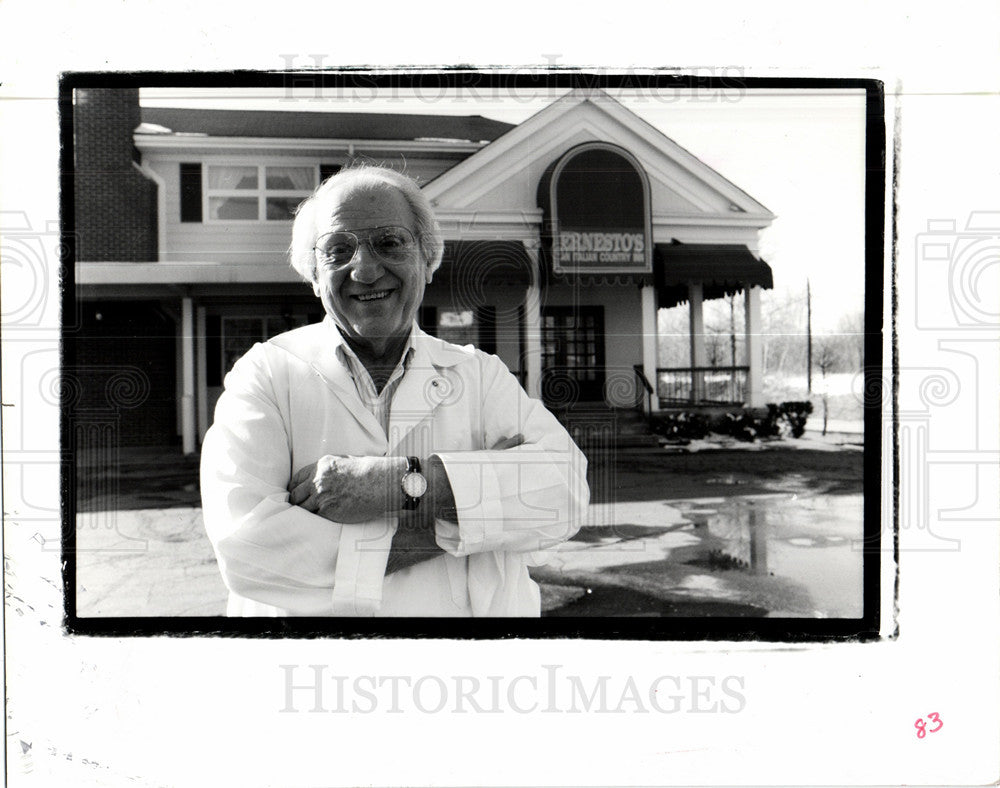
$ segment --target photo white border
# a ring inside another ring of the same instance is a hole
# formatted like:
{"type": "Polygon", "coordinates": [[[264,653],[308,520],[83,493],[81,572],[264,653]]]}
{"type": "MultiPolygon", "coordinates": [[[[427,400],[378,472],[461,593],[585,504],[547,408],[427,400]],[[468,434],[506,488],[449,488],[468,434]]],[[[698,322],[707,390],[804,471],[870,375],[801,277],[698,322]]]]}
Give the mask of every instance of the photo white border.
{"type": "MultiPolygon", "coordinates": [[[[660,65],[666,54],[676,63],[755,63],[746,76],[880,77],[900,100],[897,277],[902,410],[918,400],[926,369],[944,368],[966,384],[949,403],[929,405],[927,475],[927,515],[942,534],[960,534],[962,549],[949,553],[911,549],[922,537],[916,527],[900,530],[899,637],[879,643],[790,647],[739,643],[722,652],[715,644],[420,641],[396,649],[365,641],[239,641],[157,638],[129,640],[61,636],[58,554],[39,551],[61,460],[51,426],[57,407],[34,388],[18,393],[23,360],[33,351],[49,352],[58,333],[55,277],[50,269],[34,339],[3,332],[4,452],[25,452],[5,469],[5,563],[7,587],[8,771],[12,784],[149,782],[155,784],[237,783],[414,784],[983,784],[998,780],[998,543],[990,485],[997,461],[995,330],[990,327],[919,327],[917,239],[931,221],[954,221],[959,232],[976,212],[997,210],[996,175],[996,9],[977,5],[955,10],[899,6],[872,11],[857,3],[822,21],[826,45],[817,45],[813,19],[755,17],[733,3],[703,12],[673,8],[663,25],[643,25],[618,4],[563,20],[553,9],[509,6],[491,24],[491,42],[470,43],[467,10],[439,8],[427,28],[427,8],[392,7],[390,34],[344,37],[323,65],[419,63],[430,47],[441,63],[543,64],[560,52],[558,63],[588,66],[599,51],[601,65],[660,65]],[[550,663],[591,680],[625,666],[643,687],[661,676],[745,676],[746,705],[739,713],[505,714],[282,714],[282,664],[328,664],[344,675],[399,675],[403,660],[410,675],[537,675],[550,663]],[[917,739],[913,720],[937,711],[945,724],[939,732],[917,739]],[[958,41],[946,74],[927,52],[939,41],[958,41]],[[616,52],[607,45],[621,19],[632,20],[616,52]],[[897,50],[883,45],[907,32],[912,42],[897,50]],[[871,69],[873,59],[894,70],[871,69]]],[[[257,14],[238,24],[227,10],[153,3],[133,10],[136,36],[101,21],[101,5],[21,4],[0,7],[10,69],[2,87],[2,208],[24,213],[31,232],[49,233],[58,208],[58,138],[54,100],[59,71],[69,69],[283,68],[282,53],[330,50],[329,8],[320,5],[263,26],[257,14]]],[[[909,490],[905,468],[899,481],[904,502],[909,490]]]]}

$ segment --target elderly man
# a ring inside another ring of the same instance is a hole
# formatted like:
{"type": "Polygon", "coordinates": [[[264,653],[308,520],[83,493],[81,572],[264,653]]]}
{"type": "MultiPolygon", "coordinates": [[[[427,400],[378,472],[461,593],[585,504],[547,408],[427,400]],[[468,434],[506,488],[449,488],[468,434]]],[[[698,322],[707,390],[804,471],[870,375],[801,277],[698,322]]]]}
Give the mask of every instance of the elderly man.
{"type": "Polygon", "coordinates": [[[530,400],[498,357],[430,337],[416,326],[415,315],[442,256],[442,240],[429,203],[413,181],[390,169],[368,167],[345,170],[324,182],[300,208],[293,227],[291,264],[310,283],[328,315],[322,323],[291,331],[252,348],[230,371],[202,452],[202,494],[205,523],[229,592],[229,616],[539,616],[541,596],[526,567],[544,561],[544,551],[575,534],[587,505],[586,460],[557,420],[538,401],[530,400]]]}

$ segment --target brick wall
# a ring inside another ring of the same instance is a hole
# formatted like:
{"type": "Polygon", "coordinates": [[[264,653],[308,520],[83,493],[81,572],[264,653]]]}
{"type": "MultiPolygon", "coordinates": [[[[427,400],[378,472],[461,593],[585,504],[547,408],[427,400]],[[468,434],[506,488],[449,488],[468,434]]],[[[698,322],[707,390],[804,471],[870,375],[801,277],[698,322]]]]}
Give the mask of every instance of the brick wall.
{"type": "Polygon", "coordinates": [[[78,259],[84,261],[155,261],[157,257],[157,186],[133,166],[138,157],[133,144],[133,132],[140,122],[138,89],[80,89],[74,95],[75,215],[78,259]]]}

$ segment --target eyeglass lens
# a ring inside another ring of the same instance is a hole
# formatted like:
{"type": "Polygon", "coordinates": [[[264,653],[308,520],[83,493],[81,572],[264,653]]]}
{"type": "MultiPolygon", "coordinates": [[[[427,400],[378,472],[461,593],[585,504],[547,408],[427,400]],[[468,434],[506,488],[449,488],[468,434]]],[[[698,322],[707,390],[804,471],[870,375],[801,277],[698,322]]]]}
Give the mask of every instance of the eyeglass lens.
{"type": "Polygon", "coordinates": [[[369,246],[376,255],[393,262],[405,260],[414,247],[415,241],[411,232],[404,227],[381,227],[360,235],[349,231],[330,233],[318,239],[316,249],[324,259],[343,264],[351,261],[356,253],[362,238],[368,242],[369,246]]]}

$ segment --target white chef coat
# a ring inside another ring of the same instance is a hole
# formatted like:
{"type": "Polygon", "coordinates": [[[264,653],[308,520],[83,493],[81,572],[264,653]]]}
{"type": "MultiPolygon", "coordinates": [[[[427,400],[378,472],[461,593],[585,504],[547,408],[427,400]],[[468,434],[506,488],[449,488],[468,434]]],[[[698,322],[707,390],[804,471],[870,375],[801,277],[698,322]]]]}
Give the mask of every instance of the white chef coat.
{"type": "Polygon", "coordinates": [[[202,449],[202,495],[205,524],[230,594],[228,615],[266,616],[327,615],[428,616],[539,616],[539,592],[526,567],[545,562],[547,551],[577,532],[587,507],[586,460],[563,427],[538,401],[531,400],[499,359],[469,346],[464,348],[433,338],[413,325],[411,361],[392,399],[388,434],[361,401],[347,367],[337,358],[336,347],[344,340],[329,317],[321,323],[300,328],[253,347],[231,370],[202,449]],[[446,553],[385,577],[386,560],[398,520],[394,514],[361,524],[338,524],[289,503],[287,485],[294,472],[328,454],[371,456],[439,456],[454,494],[459,524],[436,521],[436,541],[446,553]],[[504,451],[485,450],[520,433],[524,444],[504,451]]]}

